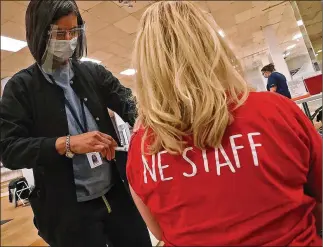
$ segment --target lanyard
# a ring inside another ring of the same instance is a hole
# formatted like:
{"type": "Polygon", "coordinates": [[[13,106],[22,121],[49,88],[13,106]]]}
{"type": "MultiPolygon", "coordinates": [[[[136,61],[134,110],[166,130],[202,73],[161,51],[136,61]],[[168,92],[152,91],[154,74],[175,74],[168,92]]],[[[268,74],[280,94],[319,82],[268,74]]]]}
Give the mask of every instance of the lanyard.
{"type": "MultiPolygon", "coordinates": [[[[83,125],[81,123],[76,113],[71,104],[67,99],[68,98],[64,97],[65,99],[65,104],[67,108],[68,108],[72,115],[75,121],[82,132],[83,133],[89,132],[88,131],[88,127],[85,113],[84,104],[83,100],[81,98],[80,100],[81,110],[83,125]]],[[[57,85],[56,81],[54,79],[51,75],[48,75],[51,80],[53,83],[53,84],[57,85]]]]}
{"type": "Polygon", "coordinates": [[[75,111],[69,101],[65,98],[65,104],[66,106],[70,111],[74,119],[82,132],[85,133],[88,131],[88,128],[85,113],[84,107],[84,103],[83,100],[80,99],[81,109],[83,125],[81,123],[75,111]]]}

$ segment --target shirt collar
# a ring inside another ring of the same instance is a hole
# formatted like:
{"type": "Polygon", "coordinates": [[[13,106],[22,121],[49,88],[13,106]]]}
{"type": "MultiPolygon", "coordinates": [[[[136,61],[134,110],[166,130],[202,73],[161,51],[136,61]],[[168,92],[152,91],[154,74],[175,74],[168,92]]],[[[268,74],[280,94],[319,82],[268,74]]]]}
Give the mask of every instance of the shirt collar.
{"type": "MultiPolygon", "coordinates": [[[[52,77],[53,72],[51,73],[49,73],[45,72],[41,65],[40,66],[37,62],[37,65],[47,81],[53,84],[53,80],[49,77],[52,77]]],[[[71,61],[70,59],[68,64],[69,68],[70,70],[72,65],[71,61]]]]}

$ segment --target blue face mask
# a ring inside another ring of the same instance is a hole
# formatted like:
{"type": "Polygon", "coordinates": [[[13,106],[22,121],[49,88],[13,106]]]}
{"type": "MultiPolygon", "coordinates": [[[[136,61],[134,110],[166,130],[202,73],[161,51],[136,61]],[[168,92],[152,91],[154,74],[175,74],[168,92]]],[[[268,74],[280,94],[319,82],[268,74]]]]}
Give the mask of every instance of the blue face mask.
{"type": "Polygon", "coordinates": [[[51,39],[48,48],[48,52],[56,57],[59,61],[63,62],[68,60],[71,56],[72,57],[75,50],[77,46],[78,40],[78,38],[76,37],[70,40],[59,40],[51,39]]]}

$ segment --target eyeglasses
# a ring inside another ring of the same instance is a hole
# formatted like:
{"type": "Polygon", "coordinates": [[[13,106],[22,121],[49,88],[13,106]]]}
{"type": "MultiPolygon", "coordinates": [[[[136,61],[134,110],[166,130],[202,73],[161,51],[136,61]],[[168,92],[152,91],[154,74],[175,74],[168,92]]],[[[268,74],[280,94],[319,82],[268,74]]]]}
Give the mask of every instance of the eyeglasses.
{"type": "Polygon", "coordinates": [[[53,30],[49,31],[49,36],[50,34],[51,38],[59,40],[64,40],[69,38],[66,37],[69,37],[71,39],[80,36],[84,30],[84,28],[74,28],[70,30],[53,30]]]}

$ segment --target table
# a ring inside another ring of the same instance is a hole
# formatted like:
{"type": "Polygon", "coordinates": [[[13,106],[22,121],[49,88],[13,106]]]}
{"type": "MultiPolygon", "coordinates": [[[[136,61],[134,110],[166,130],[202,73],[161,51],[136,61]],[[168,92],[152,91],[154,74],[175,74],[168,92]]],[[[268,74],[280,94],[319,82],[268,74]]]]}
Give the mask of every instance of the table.
{"type": "Polygon", "coordinates": [[[312,120],[312,117],[307,103],[315,100],[323,98],[322,97],[322,93],[321,93],[314,95],[310,96],[297,100],[293,101],[297,104],[302,104],[303,107],[306,115],[308,118],[312,120]]]}

